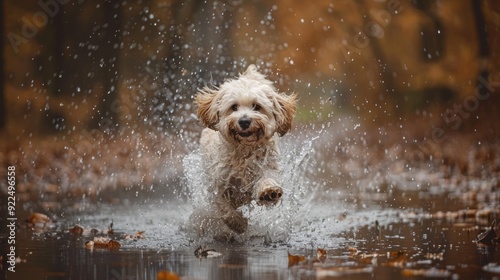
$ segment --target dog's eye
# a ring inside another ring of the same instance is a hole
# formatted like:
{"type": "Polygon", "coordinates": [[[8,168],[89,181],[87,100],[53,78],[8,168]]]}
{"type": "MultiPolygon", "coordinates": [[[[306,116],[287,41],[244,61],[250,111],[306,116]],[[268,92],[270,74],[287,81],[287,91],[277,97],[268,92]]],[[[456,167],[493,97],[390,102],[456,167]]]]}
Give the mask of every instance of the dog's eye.
{"type": "Polygon", "coordinates": [[[239,105],[235,104],[231,106],[231,110],[233,111],[237,111],[238,110],[238,106],[239,105]]]}
{"type": "Polygon", "coordinates": [[[253,104],[253,110],[258,111],[262,110],[261,109],[261,106],[257,104],[253,104]]]}

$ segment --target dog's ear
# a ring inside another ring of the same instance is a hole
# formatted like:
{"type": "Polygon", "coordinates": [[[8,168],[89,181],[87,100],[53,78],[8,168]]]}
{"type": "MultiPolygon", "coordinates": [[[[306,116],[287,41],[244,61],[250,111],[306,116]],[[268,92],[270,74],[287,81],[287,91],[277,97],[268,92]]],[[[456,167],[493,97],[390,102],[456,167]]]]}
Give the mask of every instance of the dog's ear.
{"type": "Polygon", "coordinates": [[[279,136],[283,136],[291,129],[293,121],[297,107],[297,98],[296,94],[287,95],[283,94],[275,94],[275,113],[275,117],[277,124],[277,132],[279,136]]]}
{"type": "Polygon", "coordinates": [[[219,122],[218,112],[213,108],[214,102],[218,92],[216,89],[211,89],[207,87],[199,91],[195,98],[195,103],[198,107],[197,110],[197,114],[201,121],[203,125],[216,131],[215,125],[219,122]]]}

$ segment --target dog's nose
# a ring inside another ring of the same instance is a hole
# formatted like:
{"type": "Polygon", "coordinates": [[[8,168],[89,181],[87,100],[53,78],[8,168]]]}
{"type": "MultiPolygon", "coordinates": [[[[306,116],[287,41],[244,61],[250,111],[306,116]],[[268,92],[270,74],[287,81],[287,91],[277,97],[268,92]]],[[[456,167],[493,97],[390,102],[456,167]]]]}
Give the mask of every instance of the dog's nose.
{"type": "Polygon", "coordinates": [[[244,130],[250,127],[251,121],[251,119],[246,117],[244,117],[238,120],[238,122],[239,126],[244,130]]]}

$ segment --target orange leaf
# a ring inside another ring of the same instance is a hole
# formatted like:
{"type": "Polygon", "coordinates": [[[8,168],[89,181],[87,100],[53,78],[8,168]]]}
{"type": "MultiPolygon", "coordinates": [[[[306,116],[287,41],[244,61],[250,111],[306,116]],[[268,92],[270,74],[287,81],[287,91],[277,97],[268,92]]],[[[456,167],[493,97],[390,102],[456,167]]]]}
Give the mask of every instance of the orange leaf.
{"type": "Polygon", "coordinates": [[[176,274],[175,273],[163,270],[162,270],[157,273],[157,280],[179,280],[179,276],[176,274]]]}
{"type": "Polygon", "coordinates": [[[389,260],[386,264],[387,265],[394,267],[403,267],[407,260],[407,255],[406,251],[393,251],[388,254],[389,260]]]}
{"type": "Polygon", "coordinates": [[[113,250],[118,249],[122,246],[121,245],[120,243],[107,237],[94,237],[94,239],[85,243],[86,248],[91,249],[106,249],[113,250]]]}
{"type": "Polygon", "coordinates": [[[325,259],[327,254],[325,249],[319,248],[317,248],[317,259],[325,259]]]}
{"type": "Polygon", "coordinates": [[[288,255],[288,267],[291,267],[305,260],[305,258],[304,256],[296,255],[291,255],[289,252],[288,255]]]}

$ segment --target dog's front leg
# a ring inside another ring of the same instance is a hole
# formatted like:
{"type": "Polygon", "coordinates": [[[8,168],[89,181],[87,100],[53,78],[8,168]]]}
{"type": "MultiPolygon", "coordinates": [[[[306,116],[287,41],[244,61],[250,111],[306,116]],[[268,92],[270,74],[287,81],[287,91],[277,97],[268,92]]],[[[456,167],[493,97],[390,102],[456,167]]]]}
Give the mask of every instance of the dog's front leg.
{"type": "Polygon", "coordinates": [[[225,188],[221,193],[217,194],[216,203],[217,209],[221,218],[228,227],[235,232],[239,234],[243,233],[247,230],[248,224],[248,220],[243,216],[241,212],[237,210],[235,206],[232,202],[232,198],[234,190],[233,188],[225,188]]]}

